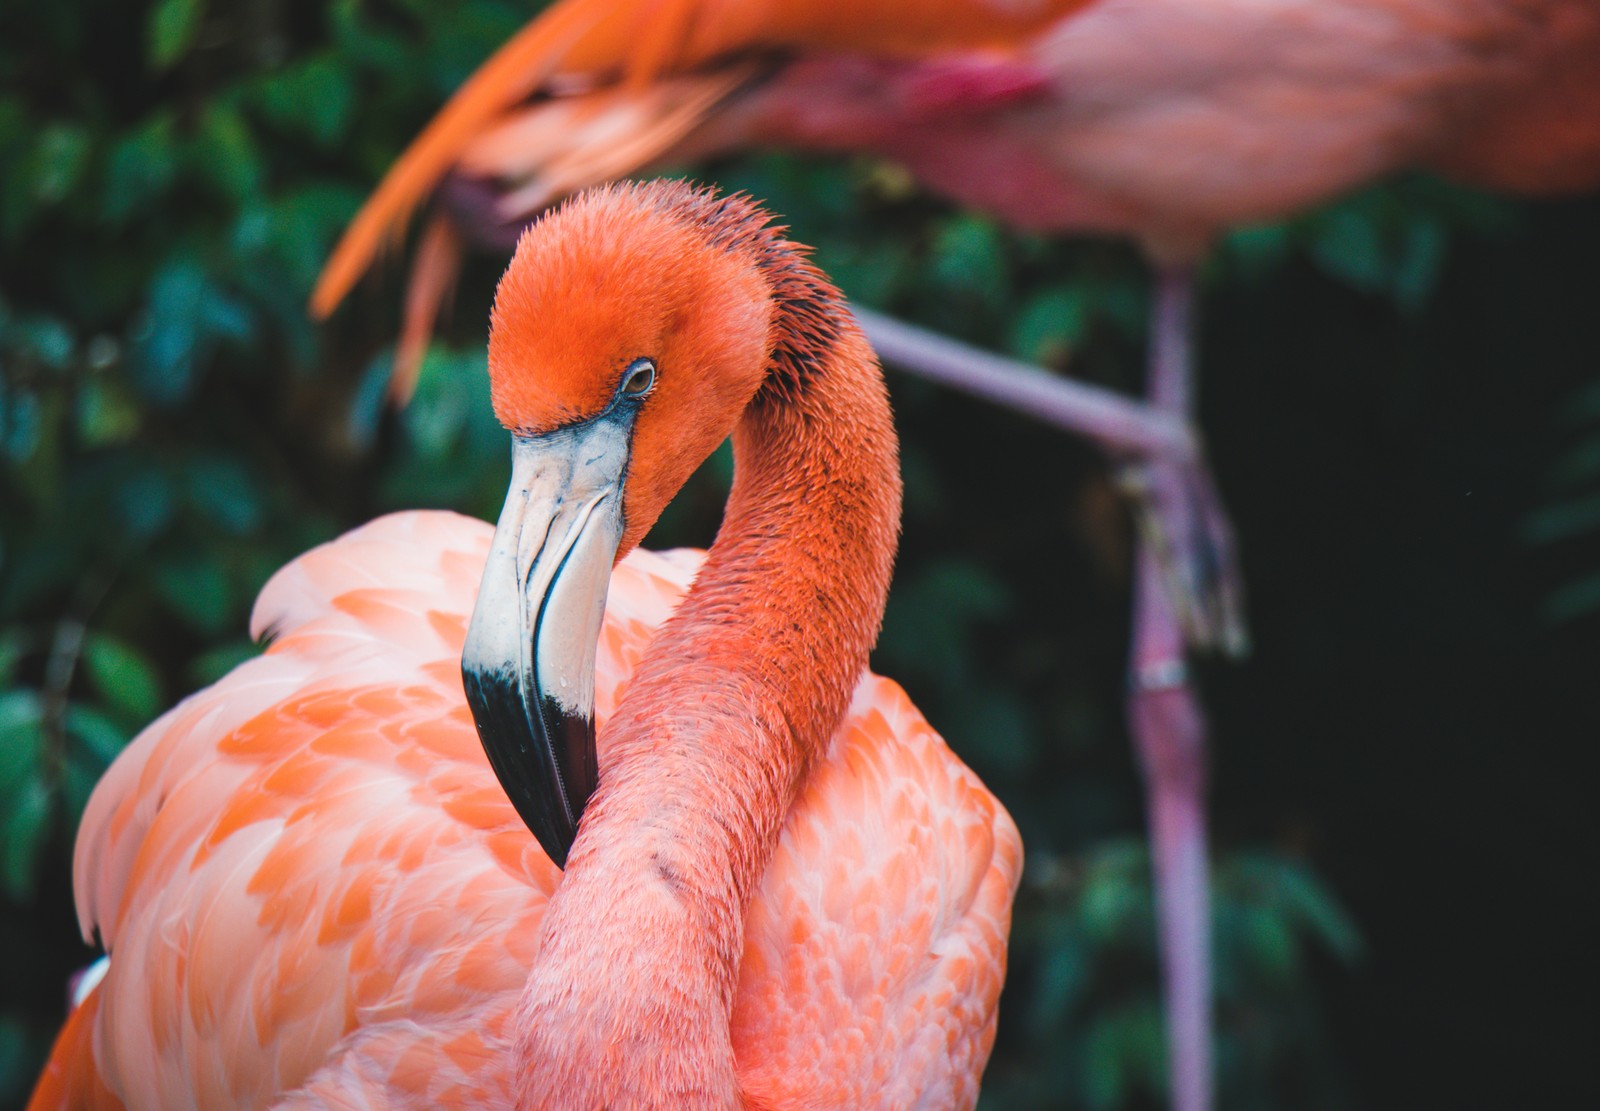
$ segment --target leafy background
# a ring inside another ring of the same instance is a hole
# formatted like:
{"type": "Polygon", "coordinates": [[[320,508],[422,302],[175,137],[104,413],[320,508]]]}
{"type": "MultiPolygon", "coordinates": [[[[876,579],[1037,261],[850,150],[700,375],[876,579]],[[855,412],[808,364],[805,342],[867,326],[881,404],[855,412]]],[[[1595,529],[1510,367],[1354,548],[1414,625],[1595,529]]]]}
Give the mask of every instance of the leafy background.
{"type": "MultiPolygon", "coordinates": [[[[1600,202],[1513,203],[1418,178],[1389,182],[1291,223],[1236,232],[1205,274],[1203,423],[1242,538],[1257,648],[1248,663],[1204,668],[1216,748],[1213,791],[1220,1082],[1223,1108],[1596,1106],[1595,1011],[1577,958],[1593,944],[1596,813],[1579,763],[1600,725],[1592,692],[1600,602],[1600,202]]],[[[381,402],[398,302],[395,271],[370,282],[329,326],[307,322],[303,299],[333,236],[403,143],[459,81],[529,13],[506,1],[30,0],[0,8],[0,963],[0,1106],[20,1105],[60,1016],[66,974],[93,956],[76,938],[68,881],[72,832],[89,789],[120,747],[153,714],[254,651],[242,634],[253,592],[285,558],[385,509],[438,504],[491,516],[504,489],[506,451],[484,401],[484,315],[499,259],[476,260],[408,411],[381,402]]],[[[909,491],[902,557],[876,665],[897,677],[1014,812],[1029,848],[1002,1024],[984,1098],[986,1108],[1160,1106],[1162,1048],[1139,786],[1121,723],[1129,524],[1104,463],[1087,446],[1017,416],[893,375],[909,491]]],[[[1147,299],[1143,270],[1126,244],[1019,236],[923,195],[892,165],[756,155],[697,170],[770,201],[853,298],[1117,389],[1137,388],[1147,299]]],[[[716,456],[663,521],[652,544],[705,543],[714,532],[729,463],[716,456]]]]}

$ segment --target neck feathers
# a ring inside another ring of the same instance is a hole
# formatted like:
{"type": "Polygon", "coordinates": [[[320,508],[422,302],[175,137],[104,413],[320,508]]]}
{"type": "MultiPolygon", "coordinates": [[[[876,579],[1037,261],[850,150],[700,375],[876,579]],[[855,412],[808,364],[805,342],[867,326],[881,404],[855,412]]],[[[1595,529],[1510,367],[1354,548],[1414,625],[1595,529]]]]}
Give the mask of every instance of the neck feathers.
{"type": "MultiPolygon", "coordinates": [[[[881,621],[897,538],[901,493],[895,432],[878,363],[836,290],[742,198],[716,198],[679,187],[670,195],[718,247],[747,254],[767,279],[776,303],[767,376],[734,431],[736,474],[722,528],[688,596],[656,636],[601,737],[606,760],[563,880],[546,916],[542,955],[524,994],[525,1051],[531,1061],[568,997],[578,990],[601,1000],[560,1038],[584,1040],[597,1014],[673,999],[669,1018],[695,1046],[696,1060],[723,1062],[714,1072],[731,1084],[733,1067],[728,1031],[743,944],[744,915],[805,775],[828,745],[865,667],[881,621]],[[581,986],[564,975],[569,968],[587,969],[581,986]]],[[[714,1103],[743,1106],[729,1088],[714,1103]]]]}
{"type": "MultiPolygon", "coordinates": [[[[783,242],[747,199],[692,195],[685,201],[703,214],[711,241],[749,254],[772,283],[780,303],[773,327],[769,375],[734,432],[735,478],[721,530],[690,593],[643,658],[605,734],[611,757],[586,823],[627,822],[646,814],[675,828],[670,852],[683,854],[723,928],[742,921],[742,908],[768,860],[801,780],[827,745],[852,696],[880,627],[898,535],[901,490],[897,444],[881,370],[840,296],[798,250],[783,242]],[[705,786],[696,800],[673,795],[670,785],[686,778],[705,786]]],[[[734,967],[722,969],[730,993],[734,967]]]]}

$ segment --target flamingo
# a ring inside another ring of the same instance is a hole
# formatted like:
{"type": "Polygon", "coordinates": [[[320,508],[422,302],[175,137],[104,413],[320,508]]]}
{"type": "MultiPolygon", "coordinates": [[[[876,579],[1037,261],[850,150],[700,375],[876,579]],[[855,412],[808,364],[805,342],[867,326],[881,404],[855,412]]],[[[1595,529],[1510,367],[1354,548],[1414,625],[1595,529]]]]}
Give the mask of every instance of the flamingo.
{"type": "MultiPolygon", "coordinates": [[[[909,5],[882,0],[768,0],[734,6],[709,0],[562,0],[530,24],[475,73],[393,168],[335,250],[312,297],[315,313],[329,313],[393,231],[432,189],[442,196],[420,240],[396,362],[398,393],[407,391],[465,237],[493,245],[554,197],[594,181],[752,146],[874,153],[896,160],[932,190],[1032,231],[1132,234],[1157,267],[1144,417],[1083,394],[1050,398],[1064,422],[1150,461],[1136,476],[1145,536],[1135,556],[1129,723],[1146,777],[1161,920],[1174,1106],[1195,1111],[1210,1101],[1204,715],[1186,670],[1187,645],[1242,651],[1245,642],[1231,532],[1194,437],[1169,434],[1193,419],[1193,273],[1221,231],[1235,224],[1281,218],[1391,171],[1420,166],[1478,185],[1543,195],[1600,184],[1600,7],[1591,0],[1120,0],[1024,4],[963,0],[909,5]]],[[[883,356],[1032,408],[1043,387],[1014,368],[862,313],[883,356]]]]}
{"type": "Polygon", "coordinates": [[[497,527],[437,510],[386,516],[296,559],[267,582],[251,621],[272,647],[150,725],[108,771],[86,810],[74,863],[80,922],[110,953],[109,969],[63,1028],[31,1107],[592,1108],[972,1107],[992,1041],[1022,847],[1009,816],[891,682],[864,671],[886,598],[900,515],[897,445],[880,370],[838,292],[750,199],[666,182],[605,187],[576,197],[526,231],[495,296],[489,347],[493,406],[512,439],[512,483],[497,527]],[[730,433],[738,466],[723,525],[709,552],[648,553],[636,545],[691,472],[730,433]]]}

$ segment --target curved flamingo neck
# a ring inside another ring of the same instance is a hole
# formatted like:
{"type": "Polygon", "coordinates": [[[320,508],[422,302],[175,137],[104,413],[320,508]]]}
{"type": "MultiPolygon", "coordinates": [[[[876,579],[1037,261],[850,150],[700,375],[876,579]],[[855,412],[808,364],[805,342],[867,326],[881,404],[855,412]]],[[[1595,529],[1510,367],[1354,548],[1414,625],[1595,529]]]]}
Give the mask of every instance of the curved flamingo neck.
{"type": "Polygon", "coordinates": [[[745,910],[805,775],[827,744],[850,700],[881,622],[898,530],[900,503],[897,446],[884,385],[874,357],[835,291],[821,283],[832,304],[779,296],[772,373],[734,433],[736,476],[722,527],[691,592],[654,641],[606,729],[606,760],[563,879],[546,916],[541,950],[520,1007],[518,1030],[523,1105],[548,1106],[551,1086],[564,1085],[563,1106],[740,1106],[728,1028],[742,951],[745,910]]]}

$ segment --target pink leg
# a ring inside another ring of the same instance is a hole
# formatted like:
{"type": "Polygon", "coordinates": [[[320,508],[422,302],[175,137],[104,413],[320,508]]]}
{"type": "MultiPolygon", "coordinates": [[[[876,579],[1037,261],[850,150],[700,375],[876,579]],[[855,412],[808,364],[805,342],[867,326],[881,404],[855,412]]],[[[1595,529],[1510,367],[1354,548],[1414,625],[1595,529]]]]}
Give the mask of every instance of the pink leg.
{"type": "Polygon", "coordinates": [[[1149,405],[1104,388],[1066,378],[972,346],[858,306],[852,308],[864,332],[883,361],[958,390],[1011,408],[1031,417],[1090,438],[1115,457],[1127,459],[1160,458],[1186,462],[1198,456],[1198,443],[1185,415],[1156,412],[1149,405]]]}
{"type": "Polygon", "coordinates": [[[855,309],[865,331],[885,361],[1084,435],[1127,463],[1125,478],[1140,532],[1135,565],[1135,606],[1129,706],[1130,728],[1146,778],[1158,910],[1173,1111],[1208,1111],[1212,1104],[1211,1045],[1210,921],[1204,800],[1206,773],[1204,716],[1187,671],[1185,644],[1241,656],[1247,649],[1240,585],[1229,524],[1192,425],[1190,386],[1192,279],[1186,270],[1166,269],[1159,274],[1146,402],[1141,402],[1053,375],[868,311],[855,309]]]}
{"type": "MultiPolygon", "coordinates": [[[[1184,633],[1164,559],[1149,542],[1140,542],[1136,555],[1135,604],[1129,707],[1130,726],[1146,777],[1169,1047],[1171,1102],[1174,1111],[1206,1111],[1212,1104],[1211,1041],[1210,927],[1204,794],[1206,786],[1205,718],[1187,671],[1184,633]]],[[[1159,275],[1147,394],[1152,409],[1187,420],[1191,414],[1190,331],[1193,285],[1188,271],[1166,270],[1159,275]]],[[[1183,536],[1196,525],[1186,469],[1156,462],[1149,465],[1147,495],[1157,518],[1183,536]]]]}
{"type": "Polygon", "coordinates": [[[1191,646],[1238,656],[1247,652],[1247,636],[1242,615],[1242,595],[1234,559],[1231,529],[1185,406],[1165,409],[982,350],[857,306],[854,313],[884,362],[1092,439],[1124,467],[1122,483],[1134,500],[1135,516],[1143,541],[1154,550],[1165,589],[1174,597],[1181,625],[1191,646]]]}

